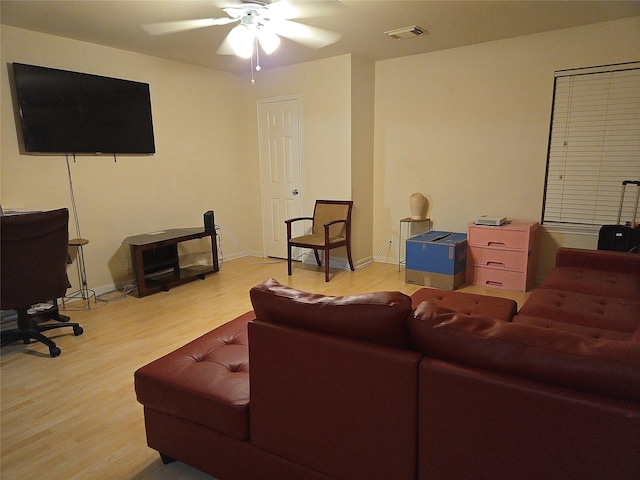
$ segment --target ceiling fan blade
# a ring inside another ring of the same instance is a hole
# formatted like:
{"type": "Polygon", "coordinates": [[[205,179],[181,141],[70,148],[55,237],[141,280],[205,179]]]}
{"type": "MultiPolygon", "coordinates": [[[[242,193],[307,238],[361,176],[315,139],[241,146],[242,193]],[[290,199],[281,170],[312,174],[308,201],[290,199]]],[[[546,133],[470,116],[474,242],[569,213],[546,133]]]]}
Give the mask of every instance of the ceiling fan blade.
{"type": "Polygon", "coordinates": [[[291,2],[287,0],[278,0],[266,5],[270,14],[270,18],[277,19],[293,19],[330,16],[344,13],[344,6],[339,0],[299,0],[295,2],[291,2]]]}
{"type": "Polygon", "coordinates": [[[195,29],[217,25],[225,25],[237,21],[237,19],[224,17],[220,18],[212,18],[162,22],[141,25],[143,26],[141,27],[148,33],[152,35],[163,35],[185,31],[195,29]]]}
{"type": "Polygon", "coordinates": [[[216,54],[223,55],[235,55],[235,53],[231,45],[230,38],[229,40],[229,35],[227,35],[216,51],[216,54]]]}
{"type": "Polygon", "coordinates": [[[325,47],[338,41],[343,36],[339,33],[287,20],[281,20],[272,20],[267,24],[271,30],[278,35],[289,39],[308,47],[317,49],[325,47]]]}

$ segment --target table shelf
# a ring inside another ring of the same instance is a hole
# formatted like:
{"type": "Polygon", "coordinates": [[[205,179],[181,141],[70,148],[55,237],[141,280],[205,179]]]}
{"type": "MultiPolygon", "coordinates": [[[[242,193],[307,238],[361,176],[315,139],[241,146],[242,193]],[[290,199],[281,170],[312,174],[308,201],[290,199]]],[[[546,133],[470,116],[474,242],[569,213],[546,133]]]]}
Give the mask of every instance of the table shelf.
{"type": "Polygon", "coordinates": [[[205,230],[201,228],[186,228],[182,229],[173,229],[128,237],[122,243],[131,246],[135,277],[137,284],[138,296],[142,297],[162,291],[167,291],[171,288],[198,279],[204,279],[206,275],[219,271],[217,252],[217,243],[215,230],[205,230]],[[212,265],[198,265],[180,266],[177,247],[179,243],[210,237],[211,243],[212,265]]]}
{"type": "Polygon", "coordinates": [[[402,265],[406,263],[406,259],[402,259],[402,254],[403,236],[402,232],[403,228],[403,224],[406,224],[406,240],[412,236],[412,224],[424,225],[426,222],[426,230],[424,227],[421,233],[423,234],[430,231],[431,222],[430,218],[415,219],[411,217],[407,217],[400,220],[399,232],[398,233],[399,237],[398,244],[398,269],[399,273],[402,265]]]}

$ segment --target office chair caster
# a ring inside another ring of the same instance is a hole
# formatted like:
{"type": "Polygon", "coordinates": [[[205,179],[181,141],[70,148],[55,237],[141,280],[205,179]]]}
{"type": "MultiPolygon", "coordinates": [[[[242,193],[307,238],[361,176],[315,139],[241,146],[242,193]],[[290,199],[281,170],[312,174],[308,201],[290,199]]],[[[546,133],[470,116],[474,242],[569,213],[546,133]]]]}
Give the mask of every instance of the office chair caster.
{"type": "Polygon", "coordinates": [[[60,355],[61,353],[61,349],[56,346],[50,347],[50,357],[56,357],[60,355]]]}
{"type": "Polygon", "coordinates": [[[78,336],[82,334],[83,332],[83,328],[79,326],[74,326],[73,329],[74,336],[78,336]]]}

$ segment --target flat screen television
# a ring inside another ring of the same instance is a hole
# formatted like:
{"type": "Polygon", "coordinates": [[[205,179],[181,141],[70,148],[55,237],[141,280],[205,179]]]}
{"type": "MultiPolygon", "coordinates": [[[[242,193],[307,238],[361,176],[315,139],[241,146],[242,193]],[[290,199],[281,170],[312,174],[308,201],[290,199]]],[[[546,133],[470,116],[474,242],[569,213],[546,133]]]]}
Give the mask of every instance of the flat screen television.
{"type": "Polygon", "coordinates": [[[149,85],[145,83],[18,63],[13,63],[13,74],[24,148],[27,153],[117,154],[155,154],[155,147],[149,85]]]}

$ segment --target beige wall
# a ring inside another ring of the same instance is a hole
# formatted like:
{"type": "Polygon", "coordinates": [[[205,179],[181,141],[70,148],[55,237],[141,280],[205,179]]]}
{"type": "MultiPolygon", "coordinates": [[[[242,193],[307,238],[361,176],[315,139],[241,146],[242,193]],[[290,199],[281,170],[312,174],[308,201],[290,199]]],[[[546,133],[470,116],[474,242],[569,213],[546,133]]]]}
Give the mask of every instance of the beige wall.
{"type": "MultiPolygon", "coordinates": [[[[8,76],[7,64],[14,61],[141,81],[150,83],[157,154],[149,156],[120,156],[115,164],[110,156],[82,156],[70,164],[82,236],[91,242],[84,250],[89,286],[106,291],[115,284],[120,286],[131,280],[129,250],[120,244],[126,236],[169,228],[202,225],[202,213],[210,209],[216,211],[216,220],[242,239],[247,238],[252,227],[245,216],[236,213],[251,207],[237,186],[243,183],[247,167],[241,134],[244,118],[237,106],[242,100],[242,90],[235,76],[206,69],[109,48],[9,27],[2,25],[1,120],[1,200],[3,207],[46,209],[65,207],[71,209],[70,192],[64,156],[19,155],[8,76]]],[[[200,251],[206,250],[206,243],[188,247],[200,251]]],[[[75,237],[75,223],[72,218],[70,226],[71,235],[75,237]]],[[[70,281],[77,283],[76,275],[70,275],[70,281]]]]}
{"type": "MultiPolygon", "coordinates": [[[[315,198],[351,198],[351,57],[347,55],[307,64],[262,71],[256,75],[256,85],[250,85],[248,74],[238,76],[147,56],[9,27],[2,26],[2,65],[15,61],[141,81],[150,83],[157,154],[150,156],[121,156],[115,164],[111,157],[82,156],[70,164],[82,236],[91,240],[85,251],[89,285],[101,292],[127,283],[132,279],[129,249],[120,243],[126,236],[169,228],[201,225],[203,212],[214,208],[217,222],[231,233],[247,253],[262,254],[262,241],[257,118],[257,99],[299,94],[301,104],[303,161],[305,168],[302,193],[304,211],[311,213],[315,198]]],[[[19,155],[8,73],[6,67],[1,75],[2,91],[1,201],[4,208],[49,209],[63,207],[72,208],[64,156],[19,155]]],[[[222,233],[223,252],[226,259],[239,256],[235,243],[222,233]]],[[[205,241],[186,244],[182,255],[205,252],[205,241]]],[[[370,243],[372,226],[370,221],[366,239],[370,243]]],[[[70,226],[71,235],[75,236],[75,221],[70,226]]],[[[75,286],[77,279],[71,274],[70,279],[75,286]]]]}
{"type": "Polygon", "coordinates": [[[243,111],[245,119],[243,137],[246,147],[245,153],[250,170],[256,173],[251,186],[252,210],[249,214],[259,233],[249,240],[255,252],[262,252],[261,209],[257,107],[257,100],[295,95],[300,101],[302,184],[300,190],[303,215],[312,215],[315,198],[351,199],[350,144],[350,56],[346,55],[314,62],[273,69],[263,70],[255,74],[255,84],[251,86],[248,74],[237,78],[244,87],[243,111]]]}
{"type": "Polygon", "coordinates": [[[374,163],[373,165],[375,104],[375,64],[368,60],[352,56],[351,107],[351,130],[352,134],[351,159],[352,198],[354,202],[354,236],[353,241],[354,261],[358,263],[370,261],[374,253],[373,248],[373,220],[374,216],[373,189],[374,163]]]}
{"type": "MultiPolygon", "coordinates": [[[[301,142],[303,179],[301,189],[303,214],[310,216],[316,199],[354,199],[353,224],[353,263],[361,263],[371,259],[373,231],[373,149],[374,93],[375,68],[373,62],[346,55],[309,63],[261,71],[255,75],[256,83],[245,90],[247,149],[248,161],[259,169],[258,135],[256,118],[256,102],[260,99],[296,94],[300,97],[302,134],[301,142]]],[[[254,213],[256,222],[260,223],[260,197],[256,195],[254,213]]],[[[336,251],[331,257],[345,257],[344,251],[336,251]]],[[[258,182],[253,188],[255,192],[260,192],[260,187],[258,182]]],[[[243,81],[248,86],[250,76],[246,75],[243,81]]],[[[262,246],[258,244],[254,248],[259,252],[262,246]]]]}
{"type": "MultiPolygon", "coordinates": [[[[1,200],[3,207],[46,208],[71,207],[65,157],[19,155],[6,64],[15,61],[149,82],[151,90],[157,152],[154,156],[119,157],[117,164],[108,157],[81,157],[71,165],[82,235],[91,241],[85,252],[90,286],[103,291],[131,280],[128,250],[120,242],[128,235],[174,227],[201,225],[203,211],[215,209],[216,222],[232,233],[247,252],[260,254],[262,247],[257,119],[257,100],[297,94],[302,101],[303,209],[310,212],[316,197],[355,198],[357,205],[357,260],[368,258],[392,237],[397,243],[399,219],[409,214],[408,197],[414,190],[424,193],[429,201],[429,213],[437,229],[465,231],[467,222],[484,213],[537,220],[541,211],[553,78],[556,69],[640,59],[640,18],[636,18],[380,62],[375,65],[349,55],[259,72],[252,86],[248,74],[238,76],[86,43],[1,26],[1,200]]],[[[560,244],[587,244],[594,239],[555,234],[540,241],[548,251],[560,244]]],[[[224,254],[227,259],[237,255],[234,244],[223,235],[224,254]]],[[[396,243],[378,260],[397,261],[396,243]]],[[[553,253],[545,253],[541,262],[544,267],[553,253]]]]}
{"type": "MultiPolygon", "coordinates": [[[[374,246],[385,244],[391,231],[397,239],[399,219],[409,215],[408,197],[416,190],[428,198],[430,215],[435,229],[465,232],[468,222],[483,214],[538,221],[541,214],[554,73],[558,69],[633,61],[640,59],[640,18],[629,19],[487,43],[433,53],[378,62],[376,68],[374,216],[374,246]]],[[[544,246],[567,244],[595,246],[595,238],[546,236],[544,246]]],[[[539,270],[548,269],[556,249],[541,249],[539,270]]],[[[397,250],[391,252],[397,259],[397,250]]]]}

